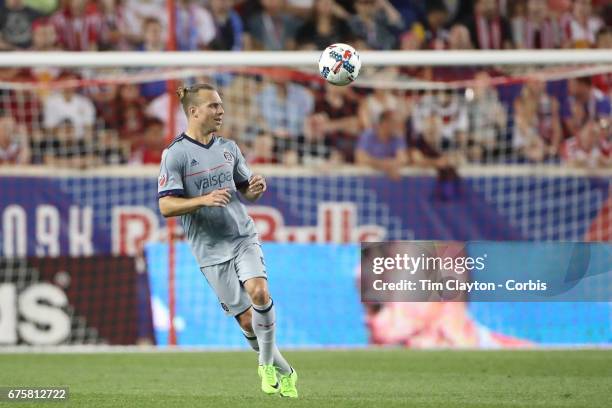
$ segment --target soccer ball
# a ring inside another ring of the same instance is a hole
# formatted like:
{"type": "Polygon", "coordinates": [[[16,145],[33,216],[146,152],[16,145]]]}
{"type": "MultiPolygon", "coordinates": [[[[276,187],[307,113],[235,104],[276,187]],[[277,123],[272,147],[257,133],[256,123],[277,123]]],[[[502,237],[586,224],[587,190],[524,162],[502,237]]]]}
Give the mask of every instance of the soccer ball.
{"type": "Polygon", "coordinates": [[[327,47],[322,53],[319,60],[319,71],[322,77],[330,83],[334,85],[341,86],[347,85],[355,80],[359,74],[361,66],[361,61],[359,55],[354,48],[349,45],[341,43],[337,43],[327,47]]]}

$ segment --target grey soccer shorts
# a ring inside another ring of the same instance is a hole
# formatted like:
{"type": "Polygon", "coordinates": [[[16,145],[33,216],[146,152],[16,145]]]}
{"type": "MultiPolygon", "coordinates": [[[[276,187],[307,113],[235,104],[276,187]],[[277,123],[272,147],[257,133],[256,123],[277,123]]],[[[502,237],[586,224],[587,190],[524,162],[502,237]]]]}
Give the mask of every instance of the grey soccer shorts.
{"type": "Polygon", "coordinates": [[[252,303],[243,285],[246,280],[257,277],[267,278],[262,250],[258,243],[251,243],[239,249],[238,254],[232,259],[223,263],[204,267],[201,268],[202,273],[217,296],[222,307],[227,315],[237,316],[247,310],[252,304],[252,303]]]}

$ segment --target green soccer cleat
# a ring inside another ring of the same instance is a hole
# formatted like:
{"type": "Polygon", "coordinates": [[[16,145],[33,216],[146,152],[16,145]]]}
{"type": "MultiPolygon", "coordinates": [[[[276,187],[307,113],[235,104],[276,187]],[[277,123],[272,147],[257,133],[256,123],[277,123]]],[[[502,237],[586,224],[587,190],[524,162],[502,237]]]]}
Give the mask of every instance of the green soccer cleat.
{"type": "Polygon", "coordinates": [[[258,373],[261,378],[261,388],[263,392],[270,395],[278,393],[280,388],[279,382],[277,378],[276,372],[276,368],[272,364],[268,365],[260,365],[258,368],[258,373]]]}
{"type": "Polygon", "coordinates": [[[294,398],[298,398],[298,393],[296,385],[298,378],[297,372],[292,368],[291,374],[280,375],[280,396],[283,397],[294,398]]]}

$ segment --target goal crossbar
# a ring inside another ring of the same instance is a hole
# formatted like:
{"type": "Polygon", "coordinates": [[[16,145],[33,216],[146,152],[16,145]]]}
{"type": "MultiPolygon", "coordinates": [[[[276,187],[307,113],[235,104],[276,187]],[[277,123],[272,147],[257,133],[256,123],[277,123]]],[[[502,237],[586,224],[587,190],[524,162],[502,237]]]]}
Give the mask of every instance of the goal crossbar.
{"type": "MultiPolygon", "coordinates": [[[[267,67],[272,66],[309,66],[318,61],[319,53],[310,51],[280,52],[254,52],[245,51],[241,52],[14,52],[4,53],[0,61],[0,67],[25,67],[40,66],[63,67],[150,67],[255,66],[267,67]]],[[[449,66],[472,65],[540,65],[571,64],[575,65],[588,64],[612,64],[612,53],[608,50],[494,50],[486,51],[369,51],[361,53],[363,63],[379,66],[449,66]]]]}

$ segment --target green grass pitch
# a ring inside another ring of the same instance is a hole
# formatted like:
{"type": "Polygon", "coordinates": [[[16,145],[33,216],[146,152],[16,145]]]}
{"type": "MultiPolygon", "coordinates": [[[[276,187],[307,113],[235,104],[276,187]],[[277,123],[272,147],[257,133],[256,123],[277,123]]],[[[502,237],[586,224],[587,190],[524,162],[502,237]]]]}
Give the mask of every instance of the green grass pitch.
{"type": "Polygon", "coordinates": [[[604,350],[548,351],[411,351],[395,350],[304,351],[287,352],[286,356],[298,370],[300,400],[290,400],[264,395],[259,389],[255,354],[244,352],[132,353],[69,354],[0,354],[0,386],[69,386],[70,396],[68,403],[0,403],[0,407],[53,406],[108,407],[253,407],[433,407],[437,408],[460,407],[480,408],[503,407],[610,407],[612,384],[612,351],[604,350]]]}

